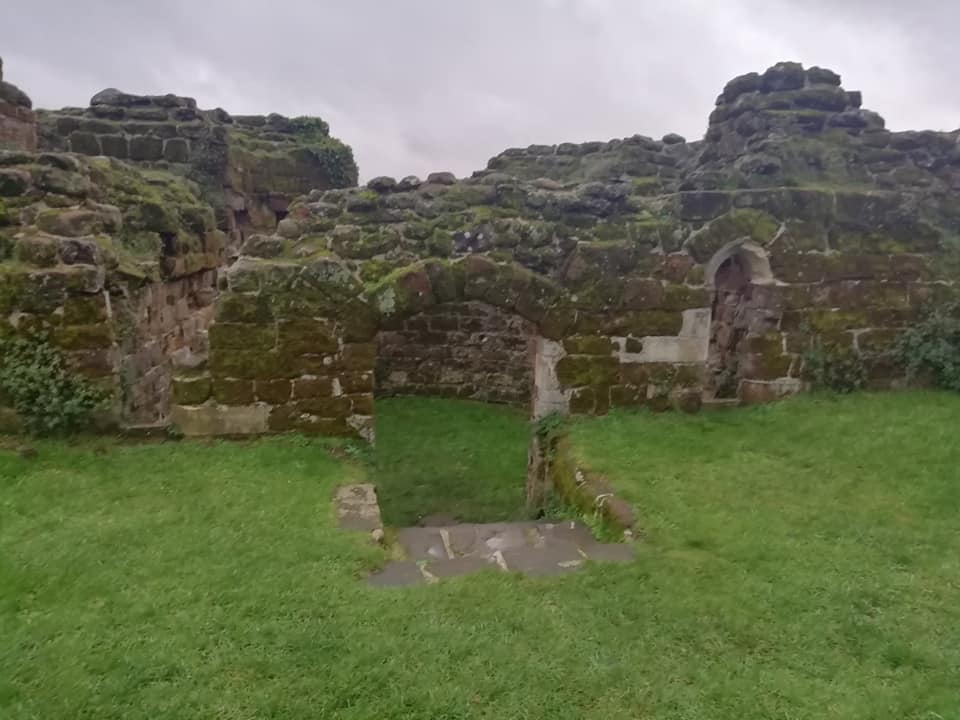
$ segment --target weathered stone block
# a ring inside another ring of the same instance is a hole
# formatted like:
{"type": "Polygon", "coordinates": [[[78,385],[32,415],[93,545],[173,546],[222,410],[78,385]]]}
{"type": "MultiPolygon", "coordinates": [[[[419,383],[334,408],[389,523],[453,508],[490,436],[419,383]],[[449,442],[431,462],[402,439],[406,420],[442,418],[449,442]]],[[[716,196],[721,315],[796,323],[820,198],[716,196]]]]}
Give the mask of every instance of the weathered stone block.
{"type": "Polygon", "coordinates": [[[230,436],[256,435],[268,432],[270,412],[268,406],[222,407],[211,405],[205,405],[194,407],[175,405],[171,408],[171,420],[187,437],[230,436]]]}
{"type": "Polygon", "coordinates": [[[609,337],[599,336],[573,336],[568,338],[564,339],[563,344],[565,350],[570,354],[607,356],[611,355],[617,347],[609,337]]]}
{"type": "Polygon", "coordinates": [[[237,350],[230,349],[218,350],[214,346],[211,350],[210,359],[210,367],[215,377],[224,377],[242,379],[270,379],[295,377],[298,373],[288,358],[274,352],[237,350]]]}
{"type": "Polygon", "coordinates": [[[29,173],[23,170],[13,168],[8,169],[0,169],[0,197],[10,197],[19,196],[27,192],[31,184],[31,178],[29,173]]]}
{"type": "Polygon", "coordinates": [[[209,327],[209,336],[211,348],[217,351],[228,352],[232,350],[252,351],[261,350],[265,351],[274,348],[277,342],[276,337],[277,333],[273,325],[260,325],[249,323],[236,323],[216,322],[209,327]]]}
{"type": "Polygon", "coordinates": [[[828,268],[834,263],[833,259],[819,253],[800,253],[784,252],[774,254],[770,261],[772,271],[776,279],[790,283],[813,283],[822,281],[827,274],[828,268]]]}
{"type": "Polygon", "coordinates": [[[631,385],[615,385],[610,388],[610,401],[611,407],[618,408],[625,408],[642,406],[646,403],[647,397],[646,385],[639,386],[631,385]]]}
{"type": "Polygon", "coordinates": [[[296,402],[295,407],[299,412],[326,418],[344,418],[349,415],[352,405],[350,398],[346,396],[338,396],[334,397],[320,397],[303,399],[296,402]]]}
{"type": "Polygon", "coordinates": [[[358,371],[372,370],[375,364],[377,349],[375,344],[371,343],[349,343],[344,345],[341,352],[340,365],[344,369],[358,371]]]}
{"type": "Polygon", "coordinates": [[[63,322],[68,325],[85,325],[102,323],[108,319],[107,301],[102,294],[87,296],[74,296],[67,298],[63,305],[63,322]]]}
{"type": "Polygon", "coordinates": [[[51,267],[57,264],[59,257],[59,244],[55,239],[48,236],[35,236],[31,237],[22,237],[17,240],[14,256],[21,262],[41,267],[51,267]]]}
{"type": "Polygon", "coordinates": [[[255,294],[225,293],[217,300],[215,313],[217,320],[227,323],[244,323],[265,324],[271,322],[274,318],[269,299],[266,295],[255,294]]]}
{"type": "Polygon", "coordinates": [[[684,310],[696,308],[710,307],[712,300],[710,292],[705,288],[674,284],[669,284],[664,287],[664,297],[660,307],[667,310],[684,310]]]}
{"type": "Polygon", "coordinates": [[[71,151],[76,153],[95,156],[101,154],[101,150],[100,143],[97,136],[92,133],[76,131],[69,136],[69,146],[71,151]]]}
{"type": "Polygon", "coordinates": [[[697,192],[682,192],[677,194],[678,206],[677,210],[680,218],[685,221],[699,221],[710,220],[719,216],[730,210],[732,203],[732,197],[730,193],[714,191],[699,191],[697,192]]]}
{"type": "Polygon", "coordinates": [[[351,413],[357,415],[373,415],[374,411],[374,397],[372,393],[362,393],[360,394],[346,395],[345,397],[349,399],[351,403],[351,413]]]}
{"type": "MultiPolygon", "coordinates": [[[[659,280],[652,278],[631,278],[626,279],[624,284],[622,305],[624,309],[637,310],[661,308],[665,295],[663,285],[659,280]]],[[[692,260],[689,256],[683,255],[691,264],[692,260]]]]}
{"type": "Polygon", "coordinates": [[[254,382],[247,380],[231,379],[215,377],[212,382],[212,393],[215,400],[219,403],[225,405],[238,406],[251,404],[255,401],[254,382]]]}
{"type": "Polygon", "coordinates": [[[355,372],[351,373],[343,373],[338,377],[343,392],[348,394],[367,393],[372,393],[374,389],[374,374],[371,372],[355,372]]]}
{"type": "Polygon", "coordinates": [[[255,384],[255,392],[257,400],[275,405],[285,404],[291,400],[292,392],[292,384],[290,380],[284,379],[277,380],[258,380],[255,384]]]}
{"type": "Polygon", "coordinates": [[[83,209],[72,209],[68,210],[49,210],[39,213],[35,220],[37,227],[46,232],[56,235],[70,237],[78,237],[96,234],[103,229],[103,217],[99,212],[83,209]]]}
{"type": "Polygon", "coordinates": [[[173,402],[180,405],[194,406],[203,404],[210,398],[212,391],[212,385],[209,377],[203,376],[201,377],[190,377],[174,378],[173,385],[173,402]]]}
{"type": "Polygon", "coordinates": [[[114,340],[114,334],[111,325],[107,323],[88,325],[72,325],[62,326],[56,329],[53,339],[56,345],[65,350],[93,350],[112,347],[114,340]]]}
{"type": "Polygon", "coordinates": [[[151,136],[136,136],[129,139],[129,156],[131,160],[138,161],[156,161],[162,159],[163,155],[163,139],[151,136]]]}
{"type": "Polygon", "coordinates": [[[294,355],[311,354],[326,354],[336,352],[338,348],[338,342],[333,329],[329,322],[321,320],[303,319],[296,320],[281,320],[278,324],[278,346],[281,353],[294,355]]]}
{"type": "Polygon", "coordinates": [[[613,357],[573,356],[568,355],[559,360],[556,367],[556,376],[563,387],[578,387],[590,385],[612,385],[617,381],[619,362],[613,357]]]}
{"type": "Polygon", "coordinates": [[[333,395],[333,386],[332,379],[328,377],[312,377],[310,378],[298,378],[293,381],[293,398],[298,400],[301,399],[308,399],[320,397],[329,397],[333,395]]]}
{"type": "MultiPolygon", "coordinates": [[[[632,336],[638,338],[650,336],[675,336],[679,334],[683,325],[683,318],[682,313],[662,310],[652,311],[635,311],[604,318],[600,322],[601,327],[604,332],[612,336],[632,336]]],[[[577,328],[581,328],[581,318],[578,317],[577,328]]]]}
{"type": "Polygon", "coordinates": [[[120,159],[127,159],[129,156],[129,147],[127,138],[123,135],[102,135],[100,140],[103,155],[120,159]]]}
{"type": "Polygon", "coordinates": [[[163,157],[167,162],[178,163],[186,163],[190,161],[190,148],[189,141],[183,138],[173,138],[166,140],[163,144],[163,157]]]}

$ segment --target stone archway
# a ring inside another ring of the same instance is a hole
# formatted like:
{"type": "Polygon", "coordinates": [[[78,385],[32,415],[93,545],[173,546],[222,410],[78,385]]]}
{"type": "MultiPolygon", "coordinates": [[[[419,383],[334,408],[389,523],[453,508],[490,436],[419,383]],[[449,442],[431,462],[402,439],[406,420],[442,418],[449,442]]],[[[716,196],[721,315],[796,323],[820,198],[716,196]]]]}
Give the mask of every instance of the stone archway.
{"type": "Polygon", "coordinates": [[[732,399],[737,397],[743,373],[741,359],[747,351],[746,342],[754,327],[760,298],[755,291],[756,286],[772,284],[774,280],[767,255],[763,248],[749,241],[740,240],[729,243],[718,251],[707,265],[706,273],[707,283],[712,293],[712,313],[708,363],[708,391],[716,399],[732,399]]]}

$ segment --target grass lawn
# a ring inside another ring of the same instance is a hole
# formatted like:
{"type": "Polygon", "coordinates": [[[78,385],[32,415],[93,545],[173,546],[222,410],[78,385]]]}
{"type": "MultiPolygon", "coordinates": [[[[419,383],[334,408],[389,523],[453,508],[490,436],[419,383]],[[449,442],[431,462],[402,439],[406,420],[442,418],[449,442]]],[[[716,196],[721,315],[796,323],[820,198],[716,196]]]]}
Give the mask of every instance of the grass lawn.
{"type": "MultiPolygon", "coordinates": [[[[378,590],[357,579],[382,556],[363,536],[335,530],[329,500],[335,485],[360,478],[361,467],[336,461],[321,442],[279,437],[248,444],[184,443],[134,447],[97,443],[40,443],[34,461],[0,452],[0,717],[57,719],[440,718],[671,718],[858,718],[934,720],[960,718],[960,445],[955,440],[960,396],[913,394],[794,401],[768,407],[698,416],[622,414],[574,424],[572,437],[578,453],[636,502],[649,534],[636,562],[624,566],[598,565],[564,577],[533,580],[490,572],[426,587],[378,590]]],[[[460,459],[454,448],[430,455],[424,470],[435,473],[460,459]]],[[[433,426],[413,411],[417,429],[433,426]]],[[[440,415],[464,412],[458,403],[440,415]]]]}
{"type": "Polygon", "coordinates": [[[466,522],[492,522],[523,518],[527,455],[530,430],[528,414],[518,409],[469,401],[426,398],[394,398],[378,400],[376,404],[377,447],[372,454],[372,479],[377,485],[384,522],[394,527],[415,525],[420,517],[440,513],[452,515],[466,522]]]}

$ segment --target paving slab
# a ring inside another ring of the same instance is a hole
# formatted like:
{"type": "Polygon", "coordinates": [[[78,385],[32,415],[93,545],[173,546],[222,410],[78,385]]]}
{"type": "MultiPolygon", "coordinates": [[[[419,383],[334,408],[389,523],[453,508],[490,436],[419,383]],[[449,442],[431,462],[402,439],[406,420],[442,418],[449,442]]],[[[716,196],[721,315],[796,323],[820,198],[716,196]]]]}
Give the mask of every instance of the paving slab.
{"type": "Polygon", "coordinates": [[[438,528],[426,528],[412,527],[400,529],[397,533],[397,540],[407,558],[414,561],[450,559],[442,530],[438,528]]]}
{"type": "Polygon", "coordinates": [[[450,547],[456,557],[488,557],[490,553],[489,549],[481,541],[477,525],[465,524],[447,528],[450,547]]]}
{"type": "Polygon", "coordinates": [[[586,561],[574,543],[566,543],[557,541],[542,548],[524,547],[506,550],[502,552],[503,559],[509,571],[517,571],[532,576],[545,576],[561,574],[572,571],[582,566],[586,561]]]}
{"type": "Polygon", "coordinates": [[[382,521],[375,488],[372,484],[365,483],[343,486],[337,489],[335,497],[336,512],[338,525],[341,529],[356,531],[369,532],[382,528],[382,521]]]}
{"type": "Polygon", "coordinates": [[[634,546],[624,543],[608,544],[596,542],[588,545],[582,545],[581,548],[590,560],[599,562],[612,563],[625,563],[633,561],[636,558],[634,546]]]}
{"type": "Polygon", "coordinates": [[[417,563],[412,561],[393,561],[388,563],[379,571],[369,576],[368,583],[373,586],[380,587],[397,587],[424,584],[426,580],[417,563]]]}
{"type": "Polygon", "coordinates": [[[498,570],[502,569],[494,561],[479,557],[460,557],[452,559],[439,560],[426,563],[425,570],[428,574],[439,579],[470,574],[491,569],[498,570]]]}
{"type": "Polygon", "coordinates": [[[595,544],[598,542],[588,527],[581,522],[575,521],[562,521],[555,523],[541,523],[537,526],[540,533],[546,539],[557,539],[572,542],[580,546],[595,544]]]}
{"type": "Polygon", "coordinates": [[[536,523],[530,522],[518,522],[516,523],[497,523],[477,526],[477,531],[480,539],[485,546],[488,552],[504,551],[528,547],[534,547],[540,543],[541,537],[537,529],[536,523]]]}

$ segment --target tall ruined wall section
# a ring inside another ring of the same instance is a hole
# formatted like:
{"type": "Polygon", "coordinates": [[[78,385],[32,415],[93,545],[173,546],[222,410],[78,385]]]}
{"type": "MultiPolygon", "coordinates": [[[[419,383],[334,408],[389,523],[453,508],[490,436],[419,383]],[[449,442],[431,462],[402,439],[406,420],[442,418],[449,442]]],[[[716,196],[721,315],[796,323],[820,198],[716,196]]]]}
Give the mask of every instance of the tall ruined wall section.
{"type": "MultiPolygon", "coordinates": [[[[199,187],[183,178],[157,169],[145,173],[115,158],[35,151],[35,142],[17,141],[0,150],[0,337],[27,336],[44,338],[63,352],[73,370],[95,379],[112,399],[99,420],[107,425],[165,425],[168,421],[174,367],[189,367],[205,359],[208,350],[206,329],[213,317],[217,270],[224,262],[225,235],[217,229],[213,210],[201,199],[199,187]]],[[[20,420],[0,397],[0,427],[15,430],[20,420]]],[[[36,138],[32,122],[29,131],[18,131],[18,138],[36,138]]]]}
{"type": "Polygon", "coordinates": [[[279,115],[259,116],[233,116],[221,109],[207,111],[198,109],[195,99],[173,95],[137,96],[110,89],[93,96],[89,107],[39,112],[40,148],[46,150],[116,158],[145,168],[166,170],[183,176],[197,183],[205,200],[216,209],[219,229],[226,231],[238,246],[247,232],[273,231],[293,198],[315,189],[355,186],[358,172],[350,148],[331,136],[327,124],[317,118],[287,118],[279,115]]]}

